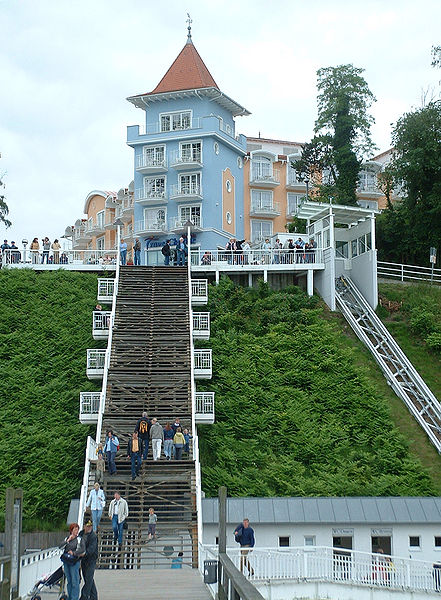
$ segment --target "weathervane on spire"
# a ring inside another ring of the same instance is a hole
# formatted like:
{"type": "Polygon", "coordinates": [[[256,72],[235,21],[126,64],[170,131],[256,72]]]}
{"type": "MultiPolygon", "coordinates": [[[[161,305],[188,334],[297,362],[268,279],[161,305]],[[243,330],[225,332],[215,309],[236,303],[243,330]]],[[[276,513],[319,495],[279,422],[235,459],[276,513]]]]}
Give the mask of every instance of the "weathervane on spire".
{"type": "Polygon", "coordinates": [[[187,26],[188,32],[187,43],[192,43],[191,30],[191,26],[192,20],[189,13],[187,13],[187,17],[188,17],[186,21],[188,24],[188,28],[187,26]]]}

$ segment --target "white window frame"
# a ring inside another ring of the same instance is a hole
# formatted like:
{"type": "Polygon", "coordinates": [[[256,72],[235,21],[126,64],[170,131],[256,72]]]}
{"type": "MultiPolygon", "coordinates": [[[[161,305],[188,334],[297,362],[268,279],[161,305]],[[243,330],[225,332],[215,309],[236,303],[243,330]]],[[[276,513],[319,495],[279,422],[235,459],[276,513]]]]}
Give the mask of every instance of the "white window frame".
{"type": "Polygon", "coordinates": [[[198,162],[202,163],[203,144],[202,140],[184,140],[179,142],[179,156],[182,157],[183,155],[182,149],[184,145],[195,144],[199,144],[200,148],[199,159],[195,158],[194,157],[194,151],[193,146],[191,150],[192,160],[187,162],[198,162]]]}
{"type": "Polygon", "coordinates": [[[157,196],[160,197],[165,197],[167,188],[167,179],[166,175],[158,175],[154,176],[148,175],[143,177],[143,186],[144,192],[146,189],[146,182],[149,181],[160,180],[164,180],[163,196],[157,196]]]}
{"type": "Polygon", "coordinates": [[[266,154],[259,153],[257,154],[253,154],[251,161],[250,175],[251,181],[255,179],[266,179],[272,177],[274,173],[274,162],[273,158],[266,155],[266,154]],[[268,172],[266,173],[262,165],[269,166],[268,172]],[[258,170],[259,172],[258,176],[255,175],[257,165],[260,165],[258,170]]]}
{"type": "Polygon", "coordinates": [[[291,536],[289,535],[279,535],[278,538],[278,548],[280,548],[282,549],[291,547],[291,536]],[[288,545],[281,545],[280,542],[282,538],[287,539],[288,541],[288,545]]]}
{"type": "Polygon", "coordinates": [[[199,194],[203,193],[202,192],[202,174],[201,170],[196,172],[192,172],[179,174],[178,183],[178,189],[179,193],[182,193],[182,182],[183,178],[189,177],[190,179],[190,190],[192,186],[191,177],[195,176],[199,178],[199,194]]]}
{"type": "MultiPolygon", "coordinates": [[[[160,211],[164,212],[164,221],[162,222],[166,223],[167,221],[167,209],[164,205],[164,207],[145,207],[143,212],[144,220],[144,224],[150,223],[151,224],[155,221],[150,219],[146,216],[149,212],[151,213],[156,212],[156,216],[158,216],[159,211],[160,211]]],[[[160,220],[157,218],[155,222],[159,224],[160,220]]]]}
{"type": "Polygon", "coordinates": [[[409,551],[421,551],[422,549],[422,536],[420,535],[410,535],[409,533],[408,545],[409,543],[409,551]],[[418,538],[419,544],[418,546],[411,546],[410,543],[410,538],[413,537],[418,538]]]}
{"type": "Polygon", "coordinates": [[[270,210],[274,210],[274,205],[273,190],[253,189],[251,191],[251,210],[253,209],[253,205],[256,204],[261,208],[265,208],[270,210]],[[262,199],[268,197],[269,198],[264,200],[262,199]]]}
{"type": "Polygon", "coordinates": [[[97,212],[96,215],[96,225],[102,227],[104,226],[105,220],[105,209],[102,210],[97,212]]]}
{"type": "Polygon", "coordinates": [[[105,250],[105,235],[103,235],[96,238],[96,240],[95,245],[96,243],[96,249],[99,250],[105,250]],[[102,242],[102,247],[103,248],[99,247],[102,242]]]}
{"type": "Polygon", "coordinates": [[[300,204],[300,199],[305,195],[303,194],[302,194],[294,192],[288,192],[287,195],[287,215],[291,215],[293,213],[290,209],[290,197],[296,197],[296,198],[295,204],[298,208],[300,204]]]}
{"type": "Polygon", "coordinates": [[[316,536],[314,535],[304,535],[304,547],[307,548],[312,548],[316,546],[316,536]],[[311,543],[307,543],[307,540],[311,540],[313,542],[311,543]]]}
{"type": "Polygon", "coordinates": [[[181,222],[185,222],[188,218],[187,216],[184,221],[182,217],[182,212],[181,214],[182,209],[190,209],[190,219],[196,226],[200,226],[202,222],[202,204],[200,203],[198,204],[188,204],[180,205],[178,208],[178,220],[181,222]],[[191,213],[193,208],[199,208],[199,225],[196,225],[192,219],[192,217],[191,213]]]}
{"type": "Polygon", "coordinates": [[[159,114],[159,130],[161,133],[163,132],[184,131],[192,128],[193,118],[193,112],[190,108],[189,110],[168,111],[159,114]],[[190,122],[189,127],[181,128],[177,128],[175,129],[171,127],[173,120],[173,115],[181,115],[186,114],[190,114],[190,122]],[[170,129],[162,129],[162,118],[168,116],[170,119],[170,129]]]}
{"type": "Polygon", "coordinates": [[[258,241],[263,241],[267,238],[271,238],[273,234],[273,223],[272,221],[257,219],[251,219],[250,221],[251,225],[250,229],[251,237],[251,241],[253,242],[258,241]],[[253,235],[253,230],[255,226],[259,226],[260,230],[260,233],[262,233],[262,224],[266,224],[270,225],[270,233],[268,233],[263,236],[260,237],[262,238],[256,239],[253,235]]]}
{"type": "Polygon", "coordinates": [[[149,150],[153,150],[155,155],[153,159],[152,164],[154,166],[161,166],[161,162],[163,164],[165,160],[166,154],[166,145],[164,144],[158,144],[160,145],[155,145],[143,146],[143,157],[145,162],[147,162],[147,154],[149,150]],[[162,150],[163,157],[162,155],[162,160],[158,161],[158,159],[156,155],[158,148],[162,150]]]}

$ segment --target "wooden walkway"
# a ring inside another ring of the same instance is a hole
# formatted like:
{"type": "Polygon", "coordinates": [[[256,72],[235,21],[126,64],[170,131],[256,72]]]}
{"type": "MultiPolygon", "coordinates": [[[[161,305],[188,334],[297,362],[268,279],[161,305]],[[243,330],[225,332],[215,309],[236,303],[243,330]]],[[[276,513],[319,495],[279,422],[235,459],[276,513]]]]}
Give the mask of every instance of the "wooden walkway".
{"type": "Polygon", "coordinates": [[[197,569],[184,568],[180,569],[146,569],[124,570],[97,570],[94,575],[99,597],[108,600],[177,600],[209,600],[211,597],[204,584],[200,573],[197,569]]]}

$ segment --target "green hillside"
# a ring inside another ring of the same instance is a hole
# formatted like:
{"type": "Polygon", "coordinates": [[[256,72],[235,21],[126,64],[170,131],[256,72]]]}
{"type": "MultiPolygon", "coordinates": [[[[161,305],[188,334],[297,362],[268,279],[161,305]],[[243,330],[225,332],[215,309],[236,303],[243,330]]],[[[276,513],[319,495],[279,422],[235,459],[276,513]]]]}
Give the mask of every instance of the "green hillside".
{"type": "Polygon", "coordinates": [[[2,426],[0,438],[0,506],[3,511],[4,491],[7,486],[23,487],[25,491],[25,526],[31,529],[34,521],[53,529],[65,521],[70,499],[78,496],[82,478],[86,437],[90,430],[78,422],[79,392],[99,389],[98,385],[87,380],[85,372],[87,348],[102,345],[92,339],[91,315],[96,302],[97,274],[64,272],[66,271],[39,273],[28,270],[0,270],[0,413],[2,426]]]}
{"type": "MultiPolygon", "coordinates": [[[[216,391],[216,424],[200,428],[203,487],[208,496],[216,494],[219,485],[226,484],[231,495],[404,495],[441,493],[441,461],[402,403],[391,391],[373,360],[339,315],[330,313],[318,298],[309,298],[297,287],[275,293],[262,284],[257,291],[236,287],[227,279],[210,288],[210,308],[212,316],[212,339],[199,345],[213,347],[213,380],[198,382],[198,389],[216,391]]],[[[92,340],[90,316],[96,301],[96,275],[86,273],[14,271],[0,270],[0,415],[2,420],[0,486],[0,507],[6,485],[25,488],[25,524],[28,529],[38,525],[53,529],[65,520],[70,499],[78,496],[81,481],[86,437],[90,430],[78,422],[78,392],[99,389],[99,383],[88,382],[85,374],[86,348],[104,345],[92,340]]],[[[440,357],[410,329],[412,320],[410,295],[399,313],[383,315],[401,343],[400,335],[408,336],[428,373],[422,372],[435,392],[440,357]]],[[[441,311],[431,308],[435,320],[441,311]]],[[[415,292],[414,299],[423,298],[421,292],[415,292]]]]}
{"type": "MultiPolygon", "coordinates": [[[[263,283],[258,291],[235,287],[230,281],[224,279],[219,287],[210,289],[210,309],[212,316],[213,380],[208,382],[198,382],[198,389],[216,391],[216,424],[201,428],[201,457],[204,489],[208,495],[215,495],[219,484],[227,485],[231,495],[405,495],[434,494],[439,492],[439,472],[431,473],[411,451],[403,433],[394,425],[391,392],[385,393],[386,384],[370,357],[352,335],[346,333],[339,318],[329,314],[317,298],[309,298],[296,287],[279,292],[270,291],[263,283]]],[[[412,421],[403,405],[399,412],[407,424],[412,421]]],[[[428,448],[428,440],[423,440],[424,447],[428,448]]]]}

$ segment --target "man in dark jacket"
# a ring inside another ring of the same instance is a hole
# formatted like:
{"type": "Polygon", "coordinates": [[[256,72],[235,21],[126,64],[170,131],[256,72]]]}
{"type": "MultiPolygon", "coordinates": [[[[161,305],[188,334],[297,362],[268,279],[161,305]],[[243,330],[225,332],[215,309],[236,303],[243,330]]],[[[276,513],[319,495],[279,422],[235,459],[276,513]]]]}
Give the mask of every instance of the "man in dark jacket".
{"type": "Polygon", "coordinates": [[[170,240],[166,240],[166,241],[161,250],[162,253],[164,257],[164,265],[168,266],[170,262],[171,249],[170,244],[170,240]]]}
{"type": "Polygon", "coordinates": [[[94,575],[98,553],[98,543],[97,536],[93,530],[93,525],[90,519],[85,522],[84,529],[79,534],[83,539],[85,543],[85,553],[81,561],[81,569],[84,582],[81,593],[80,600],[98,600],[97,591],[94,579],[94,575]]]}
{"type": "Polygon", "coordinates": [[[140,450],[140,454],[142,451],[142,460],[146,460],[147,458],[149,447],[149,436],[151,425],[151,421],[152,420],[148,419],[147,412],[144,411],[140,419],[138,419],[136,426],[134,430],[138,435],[143,451],[140,450]]]}
{"type": "Polygon", "coordinates": [[[131,466],[132,482],[139,474],[141,465],[142,441],[138,439],[138,434],[135,430],[132,435],[132,437],[128,442],[128,447],[127,454],[131,461],[131,466]]]}
{"type": "Polygon", "coordinates": [[[254,530],[249,526],[249,519],[245,518],[241,524],[237,526],[234,532],[235,540],[240,544],[241,550],[241,555],[240,568],[243,573],[243,567],[246,566],[250,575],[254,575],[254,570],[251,566],[247,557],[249,552],[251,552],[250,548],[253,548],[255,544],[254,530]]]}

